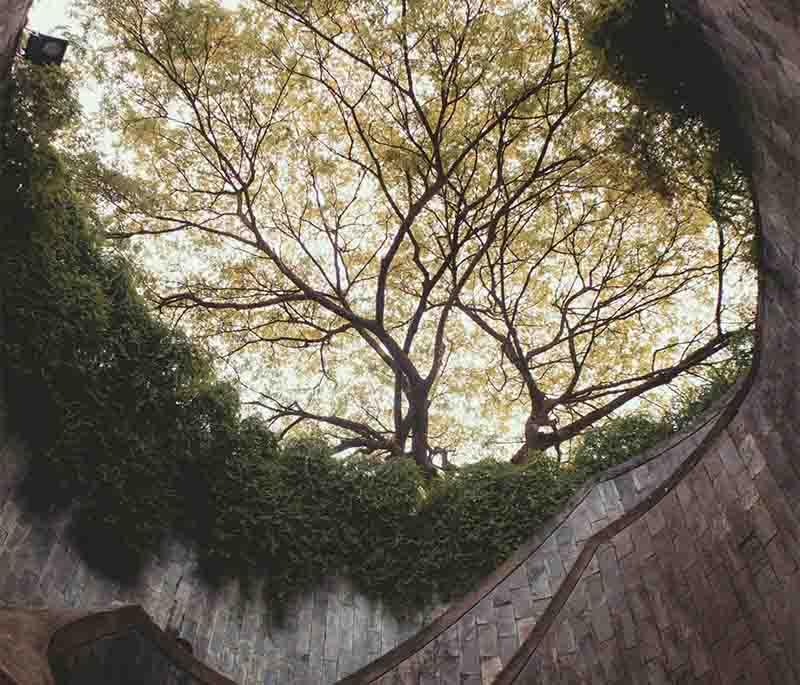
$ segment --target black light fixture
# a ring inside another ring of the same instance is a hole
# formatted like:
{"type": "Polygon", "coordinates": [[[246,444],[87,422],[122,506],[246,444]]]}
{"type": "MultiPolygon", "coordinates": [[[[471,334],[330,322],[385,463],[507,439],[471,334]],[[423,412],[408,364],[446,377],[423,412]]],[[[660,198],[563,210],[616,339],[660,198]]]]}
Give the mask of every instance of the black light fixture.
{"type": "Polygon", "coordinates": [[[24,54],[25,59],[35,64],[42,65],[60,65],[63,60],[68,44],[66,40],[37,33],[31,33],[27,42],[24,54]]]}

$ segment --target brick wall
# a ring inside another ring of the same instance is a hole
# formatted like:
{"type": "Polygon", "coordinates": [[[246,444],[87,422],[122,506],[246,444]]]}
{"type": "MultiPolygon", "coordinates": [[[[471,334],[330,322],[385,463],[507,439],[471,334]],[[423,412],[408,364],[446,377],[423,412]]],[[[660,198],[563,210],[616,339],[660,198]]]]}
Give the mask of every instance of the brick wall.
{"type": "Polygon", "coordinates": [[[688,683],[791,683],[800,681],[800,574],[800,521],[795,510],[800,499],[792,495],[800,480],[780,481],[779,472],[792,468],[785,454],[768,459],[755,438],[765,425],[751,401],[734,422],[719,436],[697,465],[651,509],[623,530],[599,546],[559,614],[519,674],[517,682],[688,683]]]}
{"type": "Polygon", "coordinates": [[[13,490],[24,468],[24,448],[6,435],[0,454],[0,606],[99,609],[121,604],[140,603],[159,626],[177,628],[180,635],[191,642],[197,657],[242,684],[331,683],[380,656],[416,631],[426,622],[422,616],[401,624],[380,604],[361,597],[344,581],[332,580],[290,605],[285,625],[279,627],[267,621],[268,609],[256,588],[250,601],[243,599],[234,583],[215,591],[201,581],[193,554],[178,544],[172,542],[160,557],[149,563],[137,587],[124,589],[88,568],[70,543],[66,533],[67,518],[50,521],[35,520],[21,508],[13,490]]]}
{"type": "MultiPolygon", "coordinates": [[[[366,664],[372,664],[349,678],[354,682],[369,682],[389,670],[381,682],[488,684],[514,657],[534,630],[541,630],[546,614],[570,580],[575,568],[588,561],[588,572],[598,572],[601,562],[586,556],[597,535],[622,522],[662,489],[689,459],[717,423],[727,404],[724,400],[687,430],[597,479],[583,490],[471,596],[458,603],[421,631],[423,616],[402,626],[383,608],[360,597],[344,582],[334,581],[299,599],[290,609],[285,627],[277,627],[265,621],[267,608],[256,594],[246,602],[233,584],[216,592],[201,582],[191,553],[174,543],[147,567],[138,587],[125,590],[87,568],[66,538],[66,518],[48,522],[30,518],[17,502],[14,489],[24,466],[24,448],[9,438],[5,443],[0,461],[0,603],[30,607],[98,609],[126,603],[140,603],[158,625],[174,627],[193,644],[197,657],[240,683],[322,685],[335,682],[366,664]],[[407,657],[408,641],[424,642],[407,657]]],[[[595,621],[601,631],[612,631],[612,614],[601,609],[595,621]]]]}
{"type": "MultiPolygon", "coordinates": [[[[505,675],[508,668],[543,640],[546,654],[555,645],[564,652],[562,660],[553,665],[554,682],[560,682],[563,666],[577,660],[575,655],[588,646],[583,633],[567,622],[560,627],[577,598],[591,597],[591,612],[581,605],[582,627],[595,632],[602,643],[615,637],[617,615],[612,613],[614,595],[624,594],[622,586],[599,586],[597,580],[610,562],[605,539],[619,528],[619,545],[647,544],[648,553],[654,549],[648,526],[666,528],[665,518],[657,516],[651,525],[644,522],[640,512],[650,510],[650,502],[663,496],[666,488],[679,481],[703,442],[709,440],[743,389],[739,388],[702,416],[694,425],[618,468],[606,473],[578,493],[559,515],[547,524],[471,596],[454,604],[432,627],[347,679],[346,684],[377,682],[383,685],[488,685],[505,675]]],[[[534,682],[528,669],[522,682],[534,682]]]]}

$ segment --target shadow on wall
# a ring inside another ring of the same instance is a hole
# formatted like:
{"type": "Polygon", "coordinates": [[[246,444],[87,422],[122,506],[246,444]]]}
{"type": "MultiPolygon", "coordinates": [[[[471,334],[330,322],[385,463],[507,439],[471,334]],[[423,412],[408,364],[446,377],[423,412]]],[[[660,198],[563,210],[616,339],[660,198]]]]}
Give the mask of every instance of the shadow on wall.
{"type": "Polygon", "coordinates": [[[159,629],[139,606],[125,606],[113,610],[94,613],[63,611],[0,609],[0,635],[15,635],[14,641],[0,642],[0,685],[129,685],[235,685],[233,681],[212,670],[193,657],[185,643],[159,629]]]}

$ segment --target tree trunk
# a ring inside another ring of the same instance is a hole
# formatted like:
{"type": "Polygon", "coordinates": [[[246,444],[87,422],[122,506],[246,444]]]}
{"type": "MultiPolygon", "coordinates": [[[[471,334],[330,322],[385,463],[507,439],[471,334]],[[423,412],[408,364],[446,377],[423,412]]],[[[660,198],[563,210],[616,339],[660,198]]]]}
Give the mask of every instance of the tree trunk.
{"type": "Polygon", "coordinates": [[[559,441],[556,432],[551,432],[545,433],[540,431],[541,426],[531,414],[526,423],[523,445],[520,448],[512,457],[511,462],[517,464],[526,464],[529,460],[532,453],[544,451],[551,447],[555,446],[560,456],[559,441]]]}
{"type": "Polygon", "coordinates": [[[428,476],[433,475],[434,470],[428,437],[429,427],[429,411],[428,390],[423,386],[413,388],[409,396],[409,411],[412,415],[411,428],[412,433],[411,440],[411,453],[415,461],[428,476]]]}

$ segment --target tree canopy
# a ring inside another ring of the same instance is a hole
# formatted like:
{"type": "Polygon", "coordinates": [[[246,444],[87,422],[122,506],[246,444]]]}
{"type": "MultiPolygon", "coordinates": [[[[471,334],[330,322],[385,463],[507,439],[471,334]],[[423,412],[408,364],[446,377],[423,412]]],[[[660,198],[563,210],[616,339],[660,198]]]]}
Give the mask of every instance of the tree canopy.
{"type": "MultiPolygon", "coordinates": [[[[464,592],[504,559],[588,477],[635,454],[693,419],[747,366],[747,331],[730,336],[727,360],[702,369],[715,382],[700,391],[690,389],[664,421],[636,413],[614,418],[585,432],[568,465],[533,450],[524,466],[487,459],[425,480],[411,460],[337,459],[315,441],[276,440],[260,416],[241,417],[237,389],[215,378],[210,357],[193,341],[158,318],[139,293],[148,290],[130,260],[102,235],[121,224],[107,211],[117,203],[147,200],[151,187],[105,168],[82,151],[81,129],[71,127],[79,109],[61,70],[22,64],[15,69],[7,112],[0,125],[0,195],[7,210],[0,217],[5,239],[0,271],[5,330],[0,347],[7,376],[11,424],[32,447],[24,492],[40,512],[70,511],[70,531],[85,559],[120,579],[133,580],[145,559],[167,538],[185,540],[195,547],[202,571],[213,578],[234,578],[262,583],[272,609],[330,575],[348,575],[365,594],[383,599],[396,609],[420,608],[464,592]],[[107,205],[92,203],[105,196],[107,205]]],[[[454,308],[464,316],[469,302],[454,308]]]]}
{"type": "MultiPolygon", "coordinates": [[[[93,58],[107,92],[105,114],[129,156],[126,174],[83,163],[84,182],[103,203],[108,237],[154,246],[163,275],[150,283],[155,302],[196,336],[207,340],[247,386],[246,400],[262,409],[280,437],[313,423],[340,451],[358,450],[382,459],[409,455],[429,473],[456,450],[489,434],[513,431],[517,439],[516,461],[570,439],[642,394],[717,361],[731,338],[749,325],[752,314],[728,285],[743,275],[736,260],[745,249],[747,215],[736,209],[724,221],[710,213],[707,193],[662,192],[631,161],[630,130],[641,109],[604,79],[578,25],[588,10],[577,0],[514,2],[503,0],[394,1],[258,0],[231,10],[201,0],[83,0],[84,11],[104,37],[93,58]]],[[[650,147],[686,187],[695,171],[656,134],[650,147]]]]}

